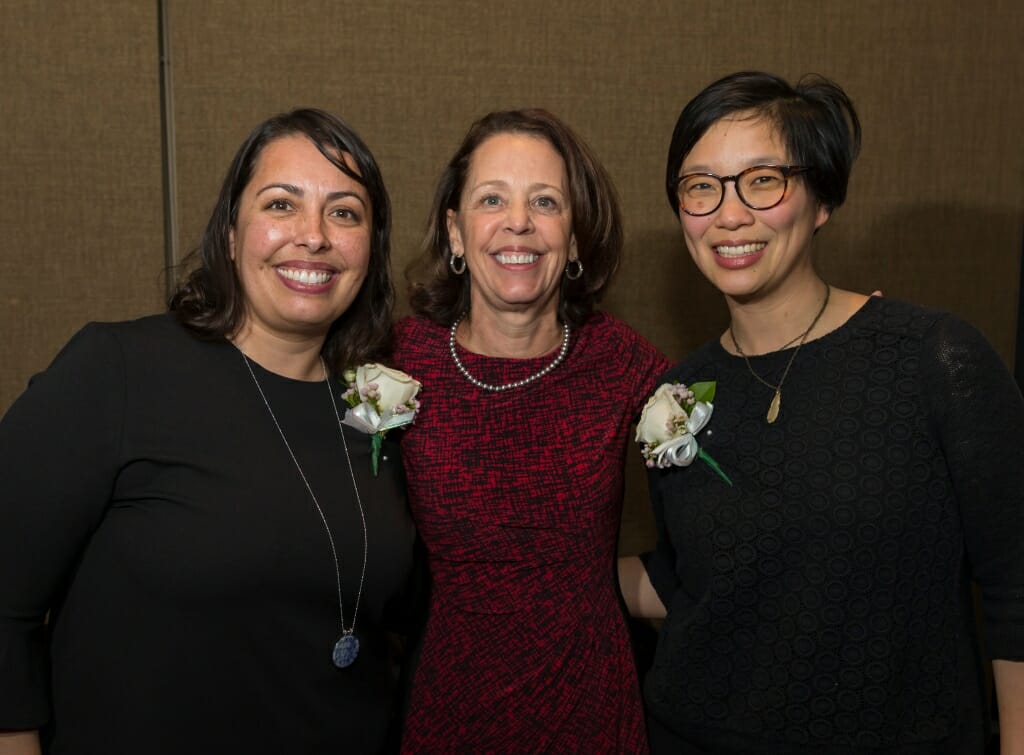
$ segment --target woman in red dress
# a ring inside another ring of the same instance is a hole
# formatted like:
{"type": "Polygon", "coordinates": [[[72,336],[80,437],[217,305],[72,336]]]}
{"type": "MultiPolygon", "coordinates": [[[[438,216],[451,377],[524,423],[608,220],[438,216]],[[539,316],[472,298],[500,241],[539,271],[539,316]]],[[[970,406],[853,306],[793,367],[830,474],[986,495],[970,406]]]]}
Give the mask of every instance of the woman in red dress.
{"type": "Polygon", "coordinates": [[[611,181],[586,145],[555,117],[541,110],[492,113],[474,124],[444,172],[437,190],[424,255],[412,272],[411,303],[417,315],[398,325],[396,361],[424,384],[419,416],[402,438],[413,515],[427,548],[432,580],[431,606],[414,679],[403,744],[405,752],[646,752],[647,746],[638,682],[616,587],[614,566],[623,492],[623,465],[629,427],[668,361],[647,341],[619,321],[594,309],[618,265],[622,246],[620,217],[611,181]]]}

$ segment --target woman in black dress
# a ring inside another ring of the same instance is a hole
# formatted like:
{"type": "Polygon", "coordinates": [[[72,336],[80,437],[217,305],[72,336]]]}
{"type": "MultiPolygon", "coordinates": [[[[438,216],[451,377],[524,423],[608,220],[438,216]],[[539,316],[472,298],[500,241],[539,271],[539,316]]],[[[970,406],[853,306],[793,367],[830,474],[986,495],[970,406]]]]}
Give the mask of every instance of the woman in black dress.
{"type": "MultiPolygon", "coordinates": [[[[634,613],[666,617],[651,670],[644,683],[652,749],[671,753],[983,753],[987,718],[970,583],[979,585],[985,620],[985,654],[993,660],[1004,752],[1022,752],[1024,722],[1024,401],[1002,362],[978,331],[950,314],[836,288],[820,277],[811,259],[814,234],[843,202],[861,131],[852,103],[837,85],[811,76],[794,87],[770,74],[743,72],[726,77],[699,93],[681,113],[669,148],[667,193],[696,266],[724,295],[731,319],[724,333],[670,370],[663,383],[715,384],[713,410],[694,438],[729,480],[701,461],[686,467],[693,454],[667,451],[686,432],[652,418],[680,413],[663,395],[651,404],[638,432],[650,455],[650,487],[658,530],[656,551],[621,563],[623,589],[634,613]]],[[[956,170],[945,164],[936,169],[948,178],[956,170]]],[[[678,394],[684,406],[699,398],[678,394]]]]}
{"type": "Polygon", "coordinates": [[[398,726],[391,720],[394,674],[388,630],[410,570],[414,530],[406,511],[402,469],[395,440],[385,438],[376,475],[371,469],[371,435],[343,425],[342,371],[387,356],[393,295],[389,273],[389,201],[377,165],[361,139],[342,121],[319,110],[298,110],[258,125],[236,154],[198,252],[198,265],[173,296],[167,313],[124,323],[92,324],[81,330],[11,408],[0,425],[0,729],[8,752],[68,753],[311,753],[374,752],[398,726]]]}

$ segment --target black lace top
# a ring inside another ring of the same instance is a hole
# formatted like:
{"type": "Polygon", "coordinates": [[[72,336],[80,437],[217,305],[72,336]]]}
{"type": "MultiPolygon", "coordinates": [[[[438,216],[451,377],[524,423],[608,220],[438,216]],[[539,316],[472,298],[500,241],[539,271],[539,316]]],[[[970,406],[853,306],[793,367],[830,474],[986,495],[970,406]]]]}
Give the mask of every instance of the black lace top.
{"type": "MultiPolygon", "coordinates": [[[[1024,660],[1024,402],[998,355],[972,327],[954,317],[893,300],[872,299],[839,330],[803,346],[783,386],[780,418],[771,426],[764,420],[773,392],[753,378],[742,360],[710,342],[668,373],[665,380],[718,382],[713,417],[697,438],[736,484],[730,488],[705,465],[651,471],[650,484],[659,535],[658,549],[644,558],[651,580],[669,611],[644,693],[653,717],[686,740],[715,752],[861,752],[870,747],[889,752],[981,752],[986,718],[970,585],[974,579],[981,588],[988,656],[1024,660]]],[[[751,366],[768,382],[778,383],[791,350],[750,359],[751,366]]]]}

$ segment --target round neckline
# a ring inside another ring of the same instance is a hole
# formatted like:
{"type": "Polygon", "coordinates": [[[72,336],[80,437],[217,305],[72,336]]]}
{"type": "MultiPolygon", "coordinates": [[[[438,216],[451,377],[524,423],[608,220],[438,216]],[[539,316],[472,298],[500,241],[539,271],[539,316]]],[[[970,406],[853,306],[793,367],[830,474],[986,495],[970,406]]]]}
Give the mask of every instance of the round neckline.
{"type": "MultiPolygon", "coordinates": [[[[501,356],[483,354],[473,351],[460,343],[456,336],[455,341],[455,347],[460,358],[468,357],[474,360],[485,360],[504,365],[525,365],[551,359],[562,349],[562,341],[560,336],[558,343],[550,350],[537,356],[525,357],[501,356]]],[[[569,340],[569,349],[566,358],[572,353],[577,334],[577,328],[570,327],[569,340]]],[[[559,333],[561,337],[562,326],[559,322],[559,333]]]]}
{"type": "MultiPolygon", "coordinates": [[[[456,341],[456,348],[461,358],[467,357],[474,360],[487,360],[503,364],[511,365],[528,364],[532,362],[539,361],[550,360],[553,356],[557,354],[561,347],[561,342],[548,352],[537,356],[527,357],[512,357],[498,356],[483,354],[470,350],[460,344],[456,341]]],[[[572,346],[575,336],[575,332],[571,332],[569,339],[570,347],[569,351],[572,352],[572,346]]]]}
{"type": "MultiPolygon", "coordinates": [[[[880,297],[869,297],[866,301],[841,325],[817,338],[807,340],[802,347],[804,351],[811,352],[819,350],[822,346],[846,337],[851,327],[870,314],[869,310],[873,310],[878,305],[874,300],[880,297]]],[[[752,363],[760,362],[767,363],[784,357],[788,359],[799,345],[795,344],[788,348],[756,355],[748,355],[747,359],[752,363]]],[[[739,363],[744,363],[744,357],[730,352],[723,346],[720,337],[711,342],[720,354],[739,363]]]]}
{"type": "Polygon", "coordinates": [[[239,348],[229,341],[225,344],[239,361],[240,366],[244,368],[246,360],[260,376],[279,385],[294,386],[322,386],[325,382],[330,381],[340,384],[338,380],[328,372],[327,378],[321,378],[310,381],[294,378],[272,371],[265,367],[255,359],[246,355],[239,348]]]}

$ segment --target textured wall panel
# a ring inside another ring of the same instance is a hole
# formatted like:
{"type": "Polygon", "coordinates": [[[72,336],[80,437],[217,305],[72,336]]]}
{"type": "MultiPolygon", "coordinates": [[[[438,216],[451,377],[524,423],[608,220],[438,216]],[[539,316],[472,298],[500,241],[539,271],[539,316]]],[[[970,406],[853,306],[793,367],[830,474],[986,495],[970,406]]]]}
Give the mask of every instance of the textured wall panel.
{"type": "Polygon", "coordinates": [[[0,252],[0,325],[3,329],[4,356],[0,361],[0,413],[22,392],[30,375],[44,368],[71,334],[89,320],[121,319],[160,309],[162,303],[163,235],[156,4],[120,0],[19,3],[4,1],[0,13],[4,20],[0,38],[2,137],[0,141],[0,226],[3,230],[0,252]]]}
{"type": "MultiPolygon", "coordinates": [[[[955,310],[982,328],[1008,362],[1012,361],[1024,203],[1024,68],[1019,40],[1024,37],[1024,16],[1012,0],[988,0],[982,10],[949,0],[926,3],[785,1],[739,2],[569,0],[490,5],[469,0],[429,3],[389,0],[352,6],[327,0],[283,4],[257,0],[168,0],[175,101],[178,237],[185,252],[197,242],[232,151],[255,123],[274,112],[302,105],[316,105],[340,113],[363,134],[381,163],[395,204],[394,259],[399,273],[417,250],[436,177],[471,121],[491,109],[527,105],[547,106],[573,124],[601,155],[619,186],[627,225],[627,259],[607,304],[675,358],[723,330],[725,308],[688,259],[662,189],[663,162],[671,129],[682,105],[711,79],[739,68],[762,68],[790,77],[818,71],[840,82],[857,103],[866,133],[863,154],[855,169],[849,200],[817,238],[819,265],[832,283],[955,310]]],[[[156,3],[106,2],[15,4],[9,3],[0,54],[8,83],[0,94],[7,137],[0,147],[3,187],[0,307],[9,350],[0,372],[0,409],[83,320],[136,315],[160,306],[162,253],[156,3]]],[[[647,540],[643,493],[632,496],[622,546],[631,551],[647,540]]],[[[642,492],[638,462],[632,459],[629,486],[642,492]]]]}
{"type": "MultiPolygon", "coordinates": [[[[986,2],[984,12],[950,0],[932,3],[844,2],[737,2],[573,0],[495,4],[458,0],[427,4],[397,0],[343,7],[329,0],[293,4],[224,0],[216,4],[190,0],[172,3],[182,241],[194,246],[231,152],[252,125],[277,110],[308,104],[334,110],[354,124],[376,152],[395,203],[395,271],[403,269],[418,247],[431,194],[441,167],[473,119],[491,109],[527,105],[547,106],[575,126],[601,155],[619,186],[627,224],[627,260],[606,305],[676,358],[721,331],[726,323],[724,307],[690,262],[661,187],[664,159],[674,121],[683,104],[711,79],[740,68],[760,68],[791,77],[814,71],[838,80],[854,98],[864,122],[865,142],[847,203],[818,236],[818,262],[830,282],[865,292],[880,287],[886,294],[957,311],[983,329],[1009,363],[1013,356],[1021,230],[1024,225],[1024,156],[1019,142],[1024,123],[1023,13],[1009,0],[986,2]]],[[[650,536],[639,463],[633,456],[623,549],[636,550],[650,536]]]]}

